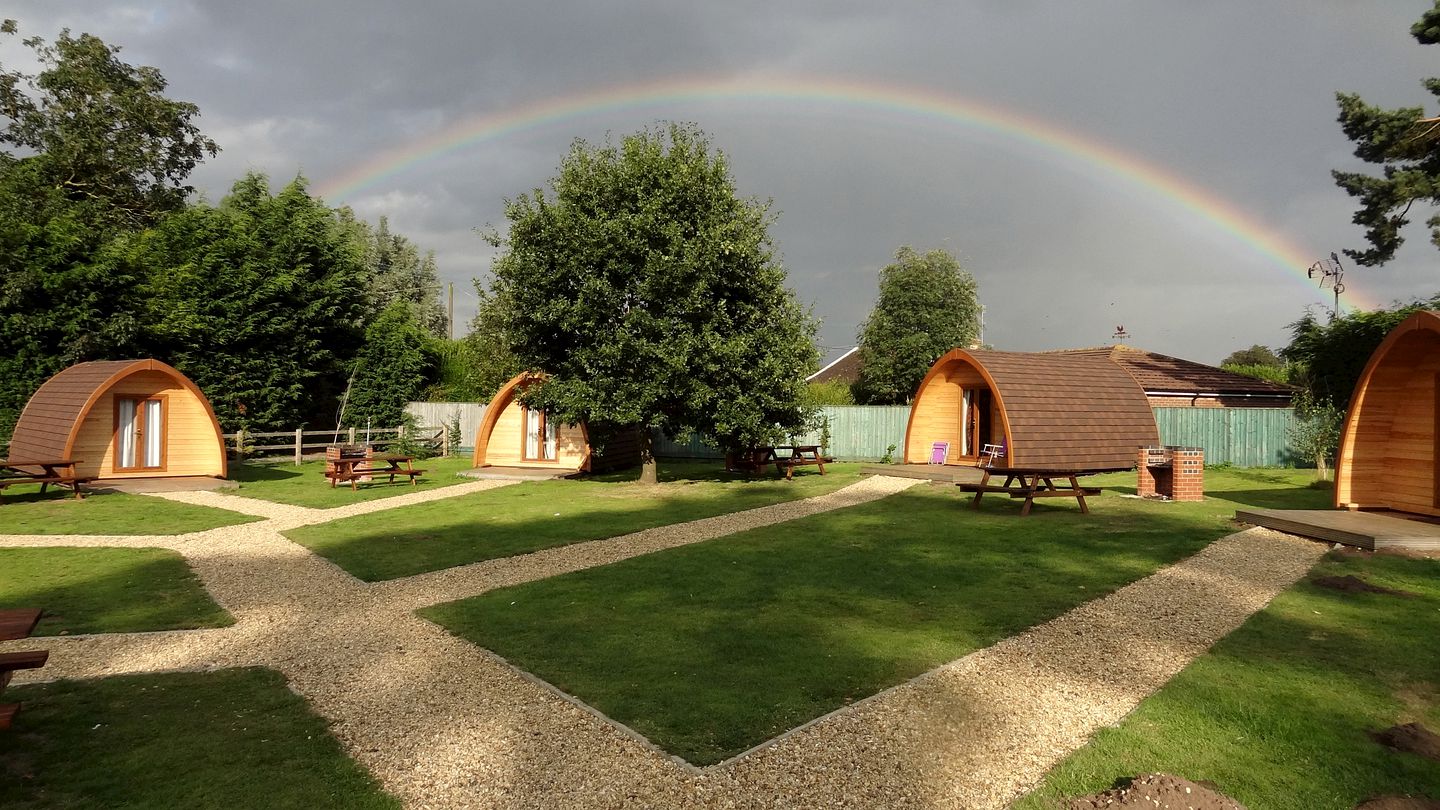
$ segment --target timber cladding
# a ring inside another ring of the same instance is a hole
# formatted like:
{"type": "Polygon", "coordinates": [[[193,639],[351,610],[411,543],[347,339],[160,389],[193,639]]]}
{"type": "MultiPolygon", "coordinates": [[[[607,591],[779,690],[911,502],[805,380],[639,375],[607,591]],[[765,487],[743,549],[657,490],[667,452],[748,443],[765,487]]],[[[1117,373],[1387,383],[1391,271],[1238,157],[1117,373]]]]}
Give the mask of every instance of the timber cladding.
{"type": "Polygon", "coordinates": [[[476,467],[491,466],[576,470],[592,472],[636,466],[640,461],[640,441],[638,429],[605,427],[598,430],[592,443],[590,427],[584,424],[554,426],[555,442],[554,459],[527,458],[525,410],[516,397],[527,386],[542,383],[546,376],[535,372],[524,372],[509,380],[491,400],[477,432],[472,460],[476,467]]]}
{"type": "Polygon", "coordinates": [[[1440,479],[1437,475],[1437,463],[1440,459],[1440,396],[1440,313],[1419,311],[1398,325],[1376,349],[1359,378],[1344,425],[1337,461],[1335,495],[1337,508],[1391,509],[1428,515],[1440,515],[1440,479]]]}
{"type": "Polygon", "coordinates": [[[1143,389],[1125,369],[1105,356],[1052,353],[1027,353],[956,349],[939,358],[917,389],[907,429],[905,455],[907,463],[925,463],[933,441],[951,442],[950,463],[973,464],[983,444],[1004,442],[1007,452],[994,466],[1062,469],[1080,471],[1129,469],[1134,466],[1137,448],[1160,443],[1155,418],[1143,389]]]}
{"type": "Polygon", "coordinates": [[[197,387],[176,369],[156,360],[82,362],[50,377],[30,398],[15,427],[8,454],[11,460],[44,460],[77,459],[76,475],[99,478],[197,476],[225,477],[228,469],[221,430],[209,403],[197,387]],[[159,401],[162,415],[159,465],[143,469],[117,469],[118,403],[120,399],[159,401]]]}

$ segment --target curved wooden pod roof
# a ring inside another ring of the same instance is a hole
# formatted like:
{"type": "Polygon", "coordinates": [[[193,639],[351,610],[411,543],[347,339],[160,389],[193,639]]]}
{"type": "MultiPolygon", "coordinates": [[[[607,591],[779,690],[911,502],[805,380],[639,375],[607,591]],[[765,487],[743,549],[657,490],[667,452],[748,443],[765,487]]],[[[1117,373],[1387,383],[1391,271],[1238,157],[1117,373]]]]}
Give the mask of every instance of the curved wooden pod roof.
{"type": "Polygon", "coordinates": [[[1138,448],[1159,445],[1158,428],[1144,390],[1126,370],[1106,357],[954,349],[938,359],[921,382],[912,409],[905,442],[910,445],[910,431],[929,389],[957,364],[966,364],[980,373],[993,394],[1005,436],[1008,456],[1003,466],[1088,471],[1121,470],[1134,468],[1138,448]]]}
{"type": "MultiPolygon", "coordinates": [[[[520,390],[526,385],[544,380],[546,375],[539,372],[521,372],[503,385],[488,404],[477,432],[472,462],[477,467],[486,465],[490,439],[503,411],[511,404],[520,390]]],[[[584,445],[583,457],[579,466],[580,470],[587,471],[591,470],[591,450],[588,431],[584,422],[578,425],[584,445]]]]}
{"type": "MultiPolygon", "coordinates": [[[[66,459],[72,456],[81,427],[93,406],[111,387],[133,374],[149,371],[161,372],[191,393],[204,407],[213,428],[217,444],[223,447],[223,435],[209,401],[195,384],[173,367],[153,359],[138,360],[94,361],[80,363],[60,371],[44,383],[29,399],[13,431],[8,454],[11,459],[26,460],[66,459]]],[[[227,475],[225,453],[220,454],[220,477],[227,475]]]]}
{"type": "Polygon", "coordinates": [[[1343,425],[1336,466],[1335,506],[1387,507],[1440,516],[1440,432],[1440,341],[1440,312],[1421,310],[1399,323],[1373,352],[1359,378],[1343,425]]]}

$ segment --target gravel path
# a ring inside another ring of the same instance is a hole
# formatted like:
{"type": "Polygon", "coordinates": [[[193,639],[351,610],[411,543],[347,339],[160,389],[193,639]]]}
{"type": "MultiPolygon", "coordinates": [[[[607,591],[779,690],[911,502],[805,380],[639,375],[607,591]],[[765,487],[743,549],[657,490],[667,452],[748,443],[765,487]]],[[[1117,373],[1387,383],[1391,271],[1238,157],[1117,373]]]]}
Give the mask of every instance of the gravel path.
{"type": "MultiPolygon", "coordinates": [[[[657,808],[884,807],[1002,807],[1101,726],[1116,722],[1193,658],[1305,573],[1324,547],[1257,528],[1224,538],[1191,558],[1045,624],[807,725],[730,762],[700,770],[682,764],[490,654],[411,614],[416,607],[885,497],[917,482],[876,476],[828,495],[384,583],[365,584],[280,535],[281,529],[504,485],[487,481],[325,510],[265,505],[267,521],[172,537],[0,537],[0,545],[115,545],[172,547],[185,555],[217,601],[237,618],[235,627],[212,630],[43,639],[52,663],[20,680],[260,664],[277,668],[326,717],[347,749],[410,807],[653,807],[657,808]],[[1122,673],[1110,669],[1121,654],[1129,664],[1122,673]]],[[[169,498],[242,511],[234,501],[261,502],[213,493],[166,493],[169,498]]]]}

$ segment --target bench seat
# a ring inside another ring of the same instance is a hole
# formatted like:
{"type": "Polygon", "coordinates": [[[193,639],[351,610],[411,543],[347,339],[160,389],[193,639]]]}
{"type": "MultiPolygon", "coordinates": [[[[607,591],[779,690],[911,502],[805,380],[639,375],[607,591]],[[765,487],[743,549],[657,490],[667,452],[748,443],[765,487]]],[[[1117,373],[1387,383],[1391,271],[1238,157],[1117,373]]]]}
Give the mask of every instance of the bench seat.
{"type": "Polygon", "coordinates": [[[0,641],[21,639],[29,636],[37,624],[42,614],[41,609],[9,609],[0,611],[0,641]]]}
{"type": "Polygon", "coordinates": [[[20,703],[12,703],[0,705],[0,730],[7,730],[12,726],[14,719],[20,710],[20,703]]]}

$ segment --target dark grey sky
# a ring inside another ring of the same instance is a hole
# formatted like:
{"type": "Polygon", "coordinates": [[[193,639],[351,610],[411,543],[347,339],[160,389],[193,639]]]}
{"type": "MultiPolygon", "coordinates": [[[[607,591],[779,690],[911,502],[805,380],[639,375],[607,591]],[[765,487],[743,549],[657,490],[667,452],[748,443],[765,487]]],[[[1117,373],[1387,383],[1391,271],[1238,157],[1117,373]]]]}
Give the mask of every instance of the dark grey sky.
{"type": "MultiPolygon", "coordinates": [[[[573,114],[479,139],[326,201],[378,218],[438,255],[444,279],[456,281],[459,319],[474,312],[469,279],[487,274],[492,253],[474,229],[503,225],[502,200],[547,182],[572,139],[623,135],[663,119],[694,121],[728,154],[741,193],[772,199],[779,218],[771,231],[796,290],[824,321],[820,338],[828,357],[850,345],[873,300],[877,273],[900,245],[948,249],[976,276],[987,312],[985,339],[1000,349],[1031,350],[1105,344],[1122,323],[1134,345],[1209,363],[1252,343],[1284,345],[1287,324],[1330,296],[1303,280],[1305,264],[1361,241],[1350,200],[1329,178],[1331,168],[1359,166],[1335,121],[1334,92],[1344,89],[1389,106],[1426,104],[1420,78],[1440,74],[1440,48],[1416,45],[1407,28],[1429,4],[1426,0],[1213,2],[987,0],[967,3],[677,2],[670,0],[596,3],[152,2],[13,0],[7,10],[25,34],[51,38],[64,26],[122,46],[122,59],[161,68],[175,96],[200,105],[203,127],[225,150],[193,177],[216,200],[244,170],[259,169],[281,183],[301,171],[321,190],[385,155],[471,120],[506,118],[533,105],[579,99],[653,82],[731,83],[755,91],[719,101],[692,98],[573,114]],[[1217,223],[1165,190],[1025,136],[880,105],[764,97],[764,89],[786,82],[869,85],[894,98],[939,97],[960,110],[978,105],[1024,118],[1054,137],[1111,149],[1123,163],[1157,168],[1182,187],[1216,201],[1237,220],[1217,223]]],[[[1380,269],[1351,268],[1345,299],[1369,306],[1440,291],[1437,254],[1422,226],[1412,231],[1399,259],[1380,269]]],[[[23,54],[13,41],[0,43],[0,60],[16,64],[23,54]]]]}

